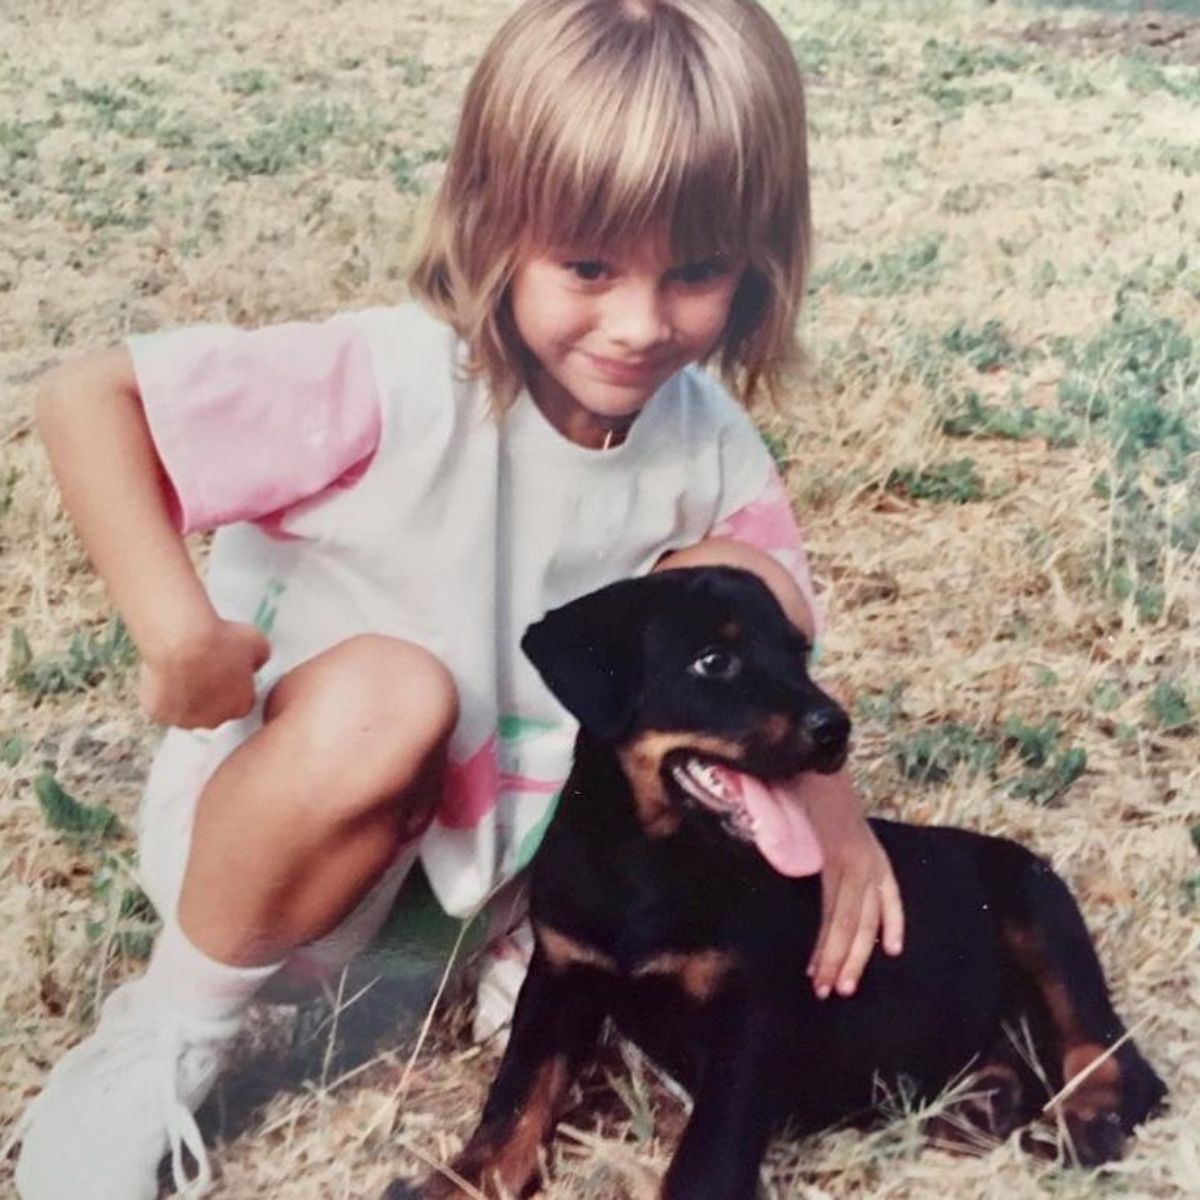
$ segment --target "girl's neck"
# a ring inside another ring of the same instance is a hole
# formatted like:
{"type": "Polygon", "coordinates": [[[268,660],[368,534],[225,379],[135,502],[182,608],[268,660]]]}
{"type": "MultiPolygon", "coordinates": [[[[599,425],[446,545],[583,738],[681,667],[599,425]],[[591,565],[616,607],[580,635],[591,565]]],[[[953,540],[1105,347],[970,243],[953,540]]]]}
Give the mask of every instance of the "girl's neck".
{"type": "Polygon", "coordinates": [[[529,381],[529,390],[532,400],[549,424],[566,439],[586,449],[607,450],[620,446],[626,439],[641,410],[628,414],[610,415],[595,413],[585,409],[566,393],[560,384],[547,372],[539,370],[529,381]]]}

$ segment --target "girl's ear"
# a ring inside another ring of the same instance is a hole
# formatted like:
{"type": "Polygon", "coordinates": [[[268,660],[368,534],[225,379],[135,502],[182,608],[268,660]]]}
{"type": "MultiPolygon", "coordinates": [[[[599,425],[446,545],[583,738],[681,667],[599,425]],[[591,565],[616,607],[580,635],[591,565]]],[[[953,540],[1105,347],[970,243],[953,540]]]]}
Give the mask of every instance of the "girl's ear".
{"type": "Polygon", "coordinates": [[[584,729],[603,741],[617,741],[627,730],[637,708],[642,676],[641,628],[646,612],[645,600],[654,583],[650,579],[622,580],[552,611],[527,629],[520,646],[558,700],[577,718],[584,729]]]}

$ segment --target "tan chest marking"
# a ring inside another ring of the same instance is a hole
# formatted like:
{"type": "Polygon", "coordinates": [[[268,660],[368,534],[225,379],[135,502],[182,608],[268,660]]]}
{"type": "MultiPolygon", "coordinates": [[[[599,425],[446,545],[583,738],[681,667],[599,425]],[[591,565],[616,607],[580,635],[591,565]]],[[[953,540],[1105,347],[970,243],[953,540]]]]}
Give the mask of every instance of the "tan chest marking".
{"type": "Polygon", "coordinates": [[[665,952],[638,965],[633,972],[635,978],[661,975],[675,977],[684,992],[697,1001],[703,1003],[714,995],[733,966],[733,957],[728,952],[714,949],[689,952],[665,952]]]}
{"type": "Polygon", "coordinates": [[[638,819],[649,836],[656,837],[668,836],[678,830],[681,815],[668,797],[662,775],[662,764],[666,755],[676,750],[691,750],[736,763],[742,757],[742,748],[738,743],[713,736],[679,731],[646,731],[617,749],[617,755],[632,791],[638,819]]]}
{"type": "Polygon", "coordinates": [[[542,923],[537,923],[534,927],[536,936],[549,963],[558,971],[573,966],[586,966],[612,973],[617,973],[617,966],[614,959],[542,923]]]}

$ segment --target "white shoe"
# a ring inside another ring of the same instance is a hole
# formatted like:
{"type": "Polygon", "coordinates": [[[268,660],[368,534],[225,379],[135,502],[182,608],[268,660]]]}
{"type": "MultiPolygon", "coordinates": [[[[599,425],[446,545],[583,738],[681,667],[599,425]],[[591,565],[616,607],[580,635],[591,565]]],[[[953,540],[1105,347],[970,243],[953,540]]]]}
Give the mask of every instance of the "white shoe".
{"type": "Polygon", "coordinates": [[[117,989],[105,1002],[97,1029],[54,1067],[41,1094],[34,1099],[19,1122],[13,1140],[23,1142],[16,1170],[17,1191],[22,1200],[153,1200],[158,1195],[158,1164],[168,1152],[175,1186],[182,1196],[201,1197],[211,1188],[212,1178],[205,1148],[193,1115],[216,1082],[225,1052],[241,1026],[240,1018],[202,1023],[163,1010],[136,981],[117,989]],[[196,1163],[189,1177],[184,1160],[185,1148],[196,1163]]]}
{"type": "Polygon", "coordinates": [[[483,956],[483,965],[476,991],[476,1008],[472,1029],[473,1040],[477,1045],[486,1042],[502,1050],[506,1043],[518,994],[526,976],[533,953],[534,942],[531,924],[526,920],[489,945],[483,956]]]}

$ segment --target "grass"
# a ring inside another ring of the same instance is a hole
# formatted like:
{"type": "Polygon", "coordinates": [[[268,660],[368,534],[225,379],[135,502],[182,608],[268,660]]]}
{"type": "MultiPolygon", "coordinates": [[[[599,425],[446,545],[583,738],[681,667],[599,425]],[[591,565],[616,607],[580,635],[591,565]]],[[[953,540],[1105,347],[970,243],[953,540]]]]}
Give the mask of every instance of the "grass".
{"type": "MultiPolygon", "coordinates": [[[[928,0],[912,4],[773,4],[809,77],[816,258],[804,331],[810,367],[777,410],[757,414],[799,507],[827,615],[820,672],[855,709],[854,771],[871,810],[919,822],[950,822],[1018,837],[1049,858],[1076,889],[1122,1012],[1172,1087],[1172,1110],[1144,1130],[1118,1171],[1087,1175],[1028,1157],[1012,1142],[976,1160],[931,1151],[901,1091],[889,1124],[775,1143],[764,1183],[765,1195],[987,1200],[997,1195],[1158,1199],[1200,1193],[1200,1078],[1193,1065],[1197,1006],[1191,976],[1200,898],[1200,669],[1195,648],[1200,589],[1200,341],[1195,330],[1200,194],[1195,70],[1077,42],[1042,46],[1024,35],[1048,7],[928,0]]],[[[54,361],[139,331],[203,321],[261,324],[396,300],[412,229],[451,139],[465,75],[507,7],[494,0],[450,4],[196,5],[176,11],[67,2],[60,15],[0,15],[0,360],[0,599],[5,617],[0,714],[0,949],[8,968],[0,1001],[0,1122],[7,1126],[116,981],[138,971],[157,924],[136,881],[135,810],[156,735],[136,716],[131,651],[59,510],[28,422],[30,385],[54,361]]],[[[466,1045],[461,994],[454,987],[398,1092],[423,1012],[402,1021],[395,959],[366,959],[327,999],[302,1011],[262,1011],[224,1092],[217,1196],[377,1195],[389,1177],[446,1158],[470,1130],[495,1061],[466,1045]]],[[[615,1101],[599,1072],[551,1152],[550,1200],[603,1199],[653,1185],[679,1130],[681,1106],[643,1065],[611,1059],[615,1101]]],[[[1112,3],[1063,16],[1069,27],[1134,10],[1112,3]]]]}
{"type": "Polygon", "coordinates": [[[113,617],[99,633],[90,630],[73,633],[62,656],[36,657],[24,629],[15,625],[11,628],[7,680],[35,704],[52,695],[83,692],[110,676],[125,672],[136,660],[136,650],[122,622],[113,617]]]}

